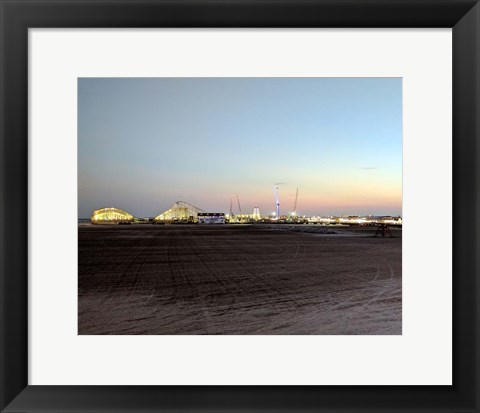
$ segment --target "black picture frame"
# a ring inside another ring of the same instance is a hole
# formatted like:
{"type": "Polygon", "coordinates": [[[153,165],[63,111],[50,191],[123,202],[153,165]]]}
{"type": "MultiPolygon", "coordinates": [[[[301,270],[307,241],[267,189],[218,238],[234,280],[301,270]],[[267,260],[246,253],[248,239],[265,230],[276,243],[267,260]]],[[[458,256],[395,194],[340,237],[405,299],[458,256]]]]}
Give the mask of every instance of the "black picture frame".
{"type": "Polygon", "coordinates": [[[309,411],[340,412],[479,412],[479,258],[479,189],[480,7],[477,1],[465,0],[200,0],[119,0],[115,1],[67,0],[0,0],[1,26],[1,124],[0,285],[1,291],[0,412],[70,412],[138,411],[305,412],[309,411]],[[453,386],[114,386],[28,386],[28,379],[28,128],[28,29],[41,27],[105,28],[132,27],[336,27],[453,28],[453,310],[453,386]]]}

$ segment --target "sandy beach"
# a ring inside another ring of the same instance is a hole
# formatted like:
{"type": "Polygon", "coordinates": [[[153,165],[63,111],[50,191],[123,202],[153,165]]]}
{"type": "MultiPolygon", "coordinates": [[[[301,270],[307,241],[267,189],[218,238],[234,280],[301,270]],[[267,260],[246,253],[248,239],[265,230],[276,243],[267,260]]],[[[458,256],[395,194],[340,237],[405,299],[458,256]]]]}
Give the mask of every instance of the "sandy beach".
{"type": "Polygon", "coordinates": [[[78,334],[101,334],[242,334],[267,335],[278,334],[369,335],[402,334],[402,294],[401,262],[402,229],[392,229],[394,238],[374,238],[375,229],[370,227],[324,227],[301,225],[220,225],[212,226],[190,225],[107,225],[103,226],[79,225],[78,334]]]}

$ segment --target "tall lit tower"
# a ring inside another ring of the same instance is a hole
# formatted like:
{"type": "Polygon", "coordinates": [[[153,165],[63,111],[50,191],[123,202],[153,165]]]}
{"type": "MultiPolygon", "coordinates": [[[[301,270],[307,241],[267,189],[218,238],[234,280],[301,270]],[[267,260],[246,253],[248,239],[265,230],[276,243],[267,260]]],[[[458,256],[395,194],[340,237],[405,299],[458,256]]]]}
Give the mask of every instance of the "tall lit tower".
{"type": "Polygon", "coordinates": [[[280,212],[279,210],[280,204],[279,200],[278,189],[279,189],[277,185],[276,184],[273,188],[275,201],[276,208],[276,212],[277,220],[280,216],[280,212]]]}
{"type": "Polygon", "coordinates": [[[258,220],[261,219],[260,212],[259,213],[259,208],[260,207],[256,206],[254,208],[253,214],[253,218],[254,220],[258,220]]]}

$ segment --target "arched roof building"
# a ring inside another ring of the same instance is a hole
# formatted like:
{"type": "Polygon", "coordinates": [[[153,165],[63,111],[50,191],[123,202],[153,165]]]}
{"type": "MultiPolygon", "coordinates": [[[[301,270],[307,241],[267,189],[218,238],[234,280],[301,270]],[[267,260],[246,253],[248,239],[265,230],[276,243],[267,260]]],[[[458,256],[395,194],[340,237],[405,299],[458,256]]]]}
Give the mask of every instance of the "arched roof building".
{"type": "Polygon", "coordinates": [[[103,208],[93,211],[91,218],[91,223],[95,224],[106,223],[113,223],[134,222],[134,216],[123,210],[116,208],[103,208]]]}

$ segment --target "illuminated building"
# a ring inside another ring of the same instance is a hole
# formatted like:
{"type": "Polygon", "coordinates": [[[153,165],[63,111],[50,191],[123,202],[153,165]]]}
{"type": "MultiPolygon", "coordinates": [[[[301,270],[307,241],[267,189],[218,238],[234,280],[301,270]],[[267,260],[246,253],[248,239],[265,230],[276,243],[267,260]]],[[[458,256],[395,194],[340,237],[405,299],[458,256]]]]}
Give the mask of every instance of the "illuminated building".
{"type": "Polygon", "coordinates": [[[134,221],[134,216],[123,210],[116,208],[103,208],[94,211],[91,217],[91,224],[109,224],[130,223],[134,221]]]}

